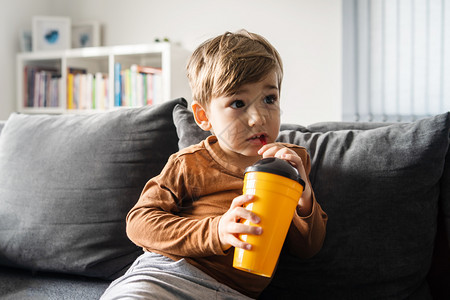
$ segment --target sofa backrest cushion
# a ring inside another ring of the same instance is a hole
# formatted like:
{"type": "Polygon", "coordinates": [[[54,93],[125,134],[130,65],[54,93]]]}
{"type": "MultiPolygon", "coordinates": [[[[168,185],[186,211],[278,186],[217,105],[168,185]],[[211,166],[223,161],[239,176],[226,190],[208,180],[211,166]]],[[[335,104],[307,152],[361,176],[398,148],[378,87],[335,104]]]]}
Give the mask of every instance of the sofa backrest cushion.
{"type": "Polygon", "coordinates": [[[34,115],[12,114],[7,121],[0,138],[0,264],[36,270],[63,272],[112,279],[123,273],[126,269],[142,251],[127,238],[125,228],[125,216],[138,199],[146,181],[159,173],[170,155],[177,151],[177,137],[172,118],[173,106],[186,101],[179,99],[149,107],[123,109],[104,113],[59,115],[34,115]]]}
{"type": "MultiPolygon", "coordinates": [[[[321,296],[338,296],[349,295],[355,298],[407,298],[416,293],[423,293],[427,275],[431,265],[437,227],[437,216],[443,191],[441,187],[449,170],[444,167],[449,145],[450,114],[446,113],[414,122],[388,125],[374,124],[373,128],[363,129],[367,124],[356,123],[353,127],[362,129],[350,129],[346,123],[341,131],[338,123],[316,124],[307,127],[311,132],[285,131],[280,132],[279,140],[305,146],[310,152],[312,163],[310,177],[318,200],[329,216],[326,241],[321,252],[311,260],[299,262],[303,270],[296,279],[308,286],[307,292],[313,291],[321,296]],[[319,278],[326,281],[331,290],[323,291],[317,283],[319,278]],[[327,270],[328,274],[313,274],[317,268],[327,270]]],[[[293,269],[289,266],[296,260],[288,256],[280,268],[293,269]]],[[[276,283],[289,284],[290,279],[281,273],[276,283]]],[[[450,202],[449,197],[441,201],[450,202]]],[[[417,295],[420,299],[423,294],[417,295]]]]}
{"type": "MultiPolygon", "coordinates": [[[[414,295],[420,299],[429,295],[426,279],[431,264],[437,225],[438,209],[446,218],[446,225],[450,226],[450,186],[448,182],[450,171],[446,157],[449,145],[450,114],[446,113],[411,123],[386,124],[382,123],[345,123],[341,122],[319,123],[308,126],[282,124],[278,140],[306,147],[310,153],[312,165],[310,177],[317,199],[329,217],[325,242],[320,252],[311,259],[303,260],[287,255],[282,255],[274,278],[267,292],[277,291],[271,294],[281,298],[332,299],[402,299],[414,295]]],[[[174,111],[174,121],[178,131],[193,124],[193,117],[187,122],[190,111],[178,105],[174,111]]],[[[179,144],[185,146],[198,141],[191,138],[183,140],[181,135],[179,144]]]]}

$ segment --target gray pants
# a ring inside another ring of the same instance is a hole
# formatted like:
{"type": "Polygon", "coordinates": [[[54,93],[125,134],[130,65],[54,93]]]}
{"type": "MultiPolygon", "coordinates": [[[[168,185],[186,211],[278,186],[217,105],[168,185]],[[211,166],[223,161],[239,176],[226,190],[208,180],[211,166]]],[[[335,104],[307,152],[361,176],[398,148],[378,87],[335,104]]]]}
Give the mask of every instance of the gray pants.
{"type": "Polygon", "coordinates": [[[166,299],[170,300],[177,299],[236,299],[252,299],[219,282],[182,259],[178,261],[174,261],[164,256],[146,251],[144,254],[138,257],[126,273],[121,277],[112,282],[101,298],[101,300],[118,299],[156,299],[161,300],[166,299]]]}

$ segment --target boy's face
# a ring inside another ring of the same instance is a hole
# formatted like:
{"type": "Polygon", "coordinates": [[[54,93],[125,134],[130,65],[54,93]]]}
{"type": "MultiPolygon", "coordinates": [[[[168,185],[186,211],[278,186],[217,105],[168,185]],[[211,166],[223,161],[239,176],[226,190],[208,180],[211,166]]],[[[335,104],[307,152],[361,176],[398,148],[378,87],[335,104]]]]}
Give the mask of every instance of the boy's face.
{"type": "Polygon", "coordinates": [[[198,115],[196,116],[198,124],[205,130],[212,130],[217,137],[220,146],[226,154],[232,155],[239,154],[247,156],[258,156],[258,150],[266,143],[271,143],[275,141],[279,133],[280,119],[280,114],[279,91],[277,73],[271,72],[259,82],[242,85],[235,94],[228,96],[224,96],[212,98],[208,106],[204,111],[204,116],[205,122],[201,123],[198,122],[198,115]]]}

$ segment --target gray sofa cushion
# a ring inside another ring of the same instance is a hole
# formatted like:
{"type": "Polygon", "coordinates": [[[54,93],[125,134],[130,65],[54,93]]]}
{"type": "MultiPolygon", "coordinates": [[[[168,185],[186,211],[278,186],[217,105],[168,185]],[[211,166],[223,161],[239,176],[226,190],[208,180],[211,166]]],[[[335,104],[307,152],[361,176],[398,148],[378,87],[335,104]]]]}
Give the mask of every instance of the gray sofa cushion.
{"type": "Polygon", "coordinates": [[[12,114],[3,129],[0,139],[0,264],[36,270],[63,272],[105,278],[114,278],[121,274],[142,251],[128,240],[125,230],[125,217],[130,208],[135,204],[147,180],[160,172],[170,154],[178,150],[176,132],[172,118],[173,107],[180,103],[185,103],[185,99],[178,99],[158,106],[118,110],[105,113],[53,116],[12,114]]]}
{"type": "Polygon", "coordinates": [[[301,261],[289,256],[280,264],[280,271],[273,285],[281,288],[299,282],[303,283],[301,294],[340,298],[350,295],[354,298],[393,298],[402,299],[417,293],[424,293],[427,274],[431,264],[437,224],[438,205],[444,173],[445,159],[449,144],[450,114],[447,113],[408,124],[397,124],[365,130],[338,130],[335,123],[329,124],[334,130],[328,131],[322,127],[320,132],[303,133],[296,131],[282,131],[279,140],[305,146],[311,152],[312,164],[311,179],[319,201],[329,216],[326,241],[321,252],[311,260],[301,261]],[[302,269],[295,278],[284,275],[293,271],[293,264],[302,269]],[[327,290],[321,289],[319,282],[327,282],[327,290]],[[316,269],[328,270],[326,274],[317,274],[316,269]]]}
{"type": "Polygon", "coordinates": [[[433,261],[430,272],[428,275],[429,282],[433,293],[433,299],[450,299],[450,231],[450,150],[447,154],[443,176],[441,180],[441,191],[439,203],[438,224],[438,231],[436,237],[436,243],[433,256],[433,261]]]}
{"type": "Polygon", "coordinates": [[[94,300],[98,300],[111,282],[99,279],[73,275],[69,275],[50,273],[40,273],[34,274],[30,271],[16,269],[10,268],[0,267],[0,299],[5,300],[50,300],[71,299],[94,300]]]}
{"type": "MultiPolygon", "coordinates": [[[[438,206],[447,218],[447,227],[450,214],[450,196],[448,192],[448,166],[444,169],[449,143],[450,115],[448,113],[411,123],[397,124],[346,123],[319,123],[306,127],[286,124],[281,127],[279,141],[305,146],[311,155],[312,167],[310,177],[318,200],[329,217],[326,237],[322,250],[311,259],[301,260],[286,254],[282,257],[272,284],[264,293],[263,297],[322,299],[403,299],[413,295],[422,299],[429,296],[426,277],[431,265],[437,224],[438,206]]],[[[190,125],[177,117],[182,108],[178,107],[178,112],[173,114],[177,129],[190,125]]],[[[197,140],[179,141],[184,146],[197,140]]]]}

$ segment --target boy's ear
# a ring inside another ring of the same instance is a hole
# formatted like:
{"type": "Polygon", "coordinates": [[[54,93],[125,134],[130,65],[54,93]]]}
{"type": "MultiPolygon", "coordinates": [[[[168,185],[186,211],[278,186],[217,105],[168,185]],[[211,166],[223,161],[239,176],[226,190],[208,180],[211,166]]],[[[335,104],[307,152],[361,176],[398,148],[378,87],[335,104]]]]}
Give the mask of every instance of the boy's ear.
{"type": "Polygon", "coordinates": [[[193,101],[191,105],[195,121],[200,128],[205,131],[210,131],[212,127],[207,116],[206,111],[203,107],[202,105],[195,101],[193,101]]]}

